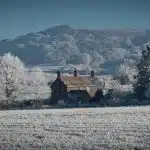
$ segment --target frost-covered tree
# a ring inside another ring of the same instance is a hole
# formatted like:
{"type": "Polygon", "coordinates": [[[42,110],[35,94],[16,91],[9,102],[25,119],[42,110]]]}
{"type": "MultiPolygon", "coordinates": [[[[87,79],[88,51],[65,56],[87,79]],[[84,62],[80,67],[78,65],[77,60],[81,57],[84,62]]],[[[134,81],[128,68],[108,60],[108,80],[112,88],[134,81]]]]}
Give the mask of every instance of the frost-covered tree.
{"type": "Polygon", "coordinates": [[[44,45],[44,47],[46,54],[44,60],[45,58],[45,61],[49,62],[53,61],[57,61],[61,62],[66,63],[66,62],[71,60],[73,56],[78,56],[80,51],[79,50],[76,44],[76,42],[73,36],[67,34],[63,34],[65,35],[62,35],[58,37],[53,41],[51,45],[44,45]]]}
{"type": "Polygon", "coordinates": [[[143,48],[142,55],[141,59],[138,65],[137,66],[138,69],[137,82],[135,85],[135,93],[139,100],[142,101],[140,100],[145,99],[145,94],[148,88],[149,88],[150,80],[150,46],[149,48],[148,44],[144,50],[143,48]]]}
{"type": "Polygon", "coordinates": [[[10,53],[8,53],[1,57],[0,58],[0,100],[6,104],[13,102],[20,94],[24,86],[24,65],[20,59],[16,56],[14,56],[10,53]]]}
{"type": "Polygon", "coordinates": [[[128,51],[126,49],[120,48],[114,48],[110,51],[108,51],[107,58],[107,60],[112,61],[112,60],[119,61],[117,60],[122,60],[129,55],[128,51]]]}
{"type": "Polygon", "coordinates": [[[99,88],[100,86],[103,90],[104,94],[106,94],[107,93],[109,89],[118,90],[120,87],[120,82],[116,80],[113,80],[113,78],[99,78],[101,79],[97,79],[97,81],[99,85],[99,88]]]}
{"type": "Polygon", "coordinates": [[[49,87],[47,86],[47,82],[43,72],[40,68],[35,67],[31,69],[31,72],[28,72],[26,75],[26,90],[29,95],[30,98],[36,100],[34,101],[38,101],[43,98],[45,98],[41,95],[46,92],[44,91],[48,89],[49,91],[49,87]]]}
{"type": "Polygon", "coordinates": [[[126,41],[124,42],[129,46],[133,46],[132,41],[130,38],[131,37],[127,37],[126,41]]]}
{"type": "Polygon", "coordinates": [[[91,61],[91,56],[89,54],[85,53],[81,54],[80,58],[81,56],[81,61],[86,67],[89,66],[89,65],[91,61]]]}
{"type": "Polygon", "coordinates": [[[129,63],[123,63],[125,64],[121,64],[118,69],[118,72],[117,73],[119,74],[121,82],[126,84],[130,84],[134,82],[135,80],[134,79],[136,78],[134,78],[137,74],[137,68],[134,66],[127,64],[129,63]]]}

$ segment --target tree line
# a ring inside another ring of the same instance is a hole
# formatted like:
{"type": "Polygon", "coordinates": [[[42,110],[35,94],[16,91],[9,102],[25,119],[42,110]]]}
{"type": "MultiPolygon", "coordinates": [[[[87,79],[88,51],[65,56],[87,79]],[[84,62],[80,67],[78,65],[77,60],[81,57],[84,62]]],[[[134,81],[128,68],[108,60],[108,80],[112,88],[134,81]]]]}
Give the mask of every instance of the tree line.
{"type": "Polygon", "coordinates": [[[26,95],[33,98],[35,101],[40,99],[41,97],[40,98],[43,89],[43,85],[47,86],[47,82],[45,78],[44,74],[40,68],[35,68],[37,67],[32,68],[30,72],[27,68],[26,69],[24,63],[16,56],[14,56],[10,53],[8,53],[3,56],[0,57],[0,103],[3,104],[7,105],[16,101],[20,101],[24,99],[25,99],[25,95],[26,95]]]}
{"type": "MultiPolygon", "coordinates": [[[[7,105],[17,100],[23,100],[24,98],[23,96],[26,91],[27,94],[27,90],[30,94],[28,95],[31,96],[35,101],[39,101],[42,97],[40,96],[44,89],[42,85],[47,86],[47,82],[44,74],[41,69],[35,67],[31,69],[31,71],[30,72],[27,68],[26,69],[24,63],[16,56],[14,56],[10,53],[8,53],[3,56],[0,57],[0,103],[7,105]]],[[[147,44],[146,46],[142,51],[141,59],[140,60],[136,67],[137,68],[132,68],[126,65],[124,65],[120,66],[119,71],[120,75],[123,76],[127,76],[129,81],[133,85],[134,89],[132,94],[133,94],[136,99],[140,102],[144,100],[149,100],[150,96],[150,48],[147,44]]]]}

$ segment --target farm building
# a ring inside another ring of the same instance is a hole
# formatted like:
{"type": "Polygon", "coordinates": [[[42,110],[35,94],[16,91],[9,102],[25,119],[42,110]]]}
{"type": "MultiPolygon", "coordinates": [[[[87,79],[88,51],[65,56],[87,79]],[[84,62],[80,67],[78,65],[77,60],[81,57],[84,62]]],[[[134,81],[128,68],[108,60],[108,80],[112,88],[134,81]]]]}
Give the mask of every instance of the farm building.
{"type": "Polygon", "coordinates": [[[63,100],[65,104],[66,103],[71,102],[71,103],[79,101],[82,103],[89,102],[91,99],[99,89],[97,85],[96,84],[96,79],[94,75],[94,71],[91,71],[91,75],[87,76],[78,76],[77,71],[75,68],[73,76],[61,76],[60,71],[57,71],[57,77],[55,81],[53,83],[49,84],[50,87],[52,92],[52,96],[51,98],[54,103],[56,103],[63,100]]]}

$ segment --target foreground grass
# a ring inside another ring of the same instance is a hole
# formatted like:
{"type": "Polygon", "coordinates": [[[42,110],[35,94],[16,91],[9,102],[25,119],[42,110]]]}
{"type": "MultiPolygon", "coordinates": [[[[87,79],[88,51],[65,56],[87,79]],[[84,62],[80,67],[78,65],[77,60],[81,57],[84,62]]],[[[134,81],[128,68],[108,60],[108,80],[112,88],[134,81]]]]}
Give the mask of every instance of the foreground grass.
{"type": "Polygon", "coordinates": [[[131,149],[137,150],[139,149],[146,150],[150,149],[150,107],[137,107],[131,108],[124,107],[120,108],[100,108],[78,109],[68,109],[60,110],[56,109],[52,110],[33,110],[1,111],[0,114],[0,149],[12,149],[22,149],[20,150],[29,149],[44,149],[53,150],[58,149],[71,150],[78,150],[82,149],[86,150],[90,149],[93,150],[100,149],[104,150],[111,149],[117,150],[118,149],[126,150],[131,149]]]}

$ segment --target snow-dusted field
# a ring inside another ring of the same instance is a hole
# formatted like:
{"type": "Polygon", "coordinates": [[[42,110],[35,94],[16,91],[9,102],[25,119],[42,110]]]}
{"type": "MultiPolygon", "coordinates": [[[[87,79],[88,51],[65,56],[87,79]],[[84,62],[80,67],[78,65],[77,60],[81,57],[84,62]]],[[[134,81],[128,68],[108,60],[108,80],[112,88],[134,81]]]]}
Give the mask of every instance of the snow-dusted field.
{"type": "Polygon", "coordinates": [[[139,149],[146,150],[150,149],[150,107],[136,107],[132,108],[124,107],[118,108],[108,108],[70,109],[58,110],[60,109],[46,110],[31,110],[1,111],[0,114],[0,149],[4,150],[7,149],[22,149],[20,150],[29,149],[44,149],[53,150],[57,149],[66,150],[78,150],[82,149],[86,150],[90,149],[93,150],[100,149],[105,150],[109,149],[120,150],[118,149],[126,150],[130,149],[139,150],[139,149]]]}

